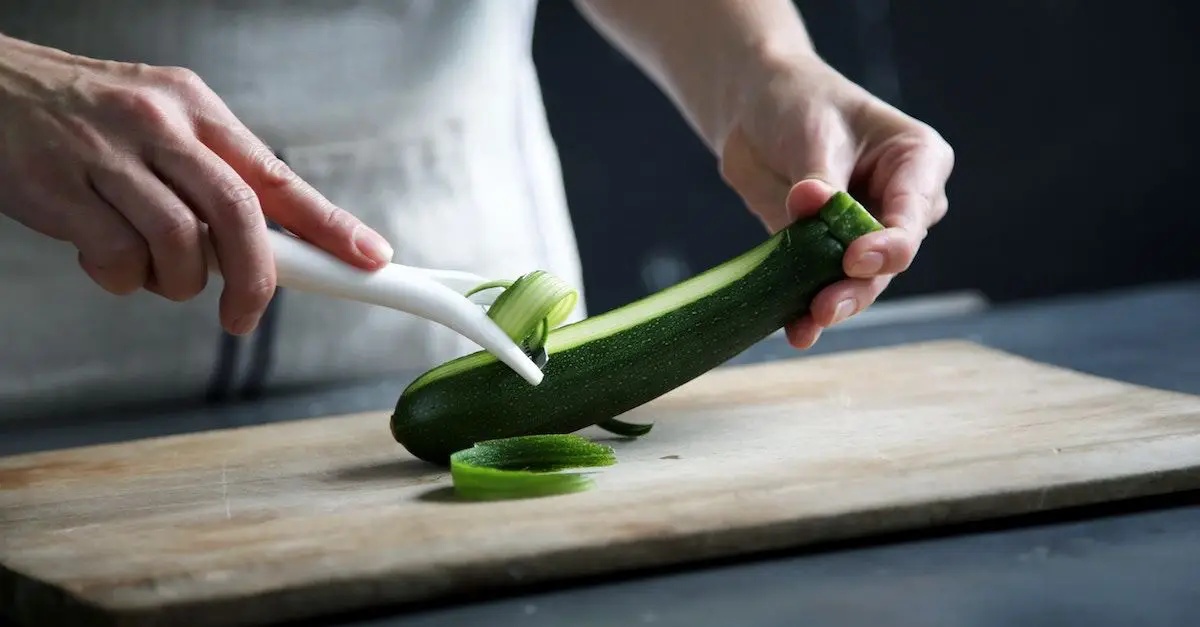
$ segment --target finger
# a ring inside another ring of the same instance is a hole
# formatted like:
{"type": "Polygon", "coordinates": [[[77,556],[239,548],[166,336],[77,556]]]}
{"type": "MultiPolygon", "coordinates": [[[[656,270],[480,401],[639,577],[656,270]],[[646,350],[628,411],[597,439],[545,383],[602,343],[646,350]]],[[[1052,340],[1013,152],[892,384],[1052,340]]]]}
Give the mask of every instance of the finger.
{"type": "Polygon", "coordinates": [[[808,179],[800,181],[791,187],[786,196],[785,205],[788,213],[795,219],[813,216],[826,204],[836,191],[834,187],[821,179],[808,179]]]}
{"type": "Polygon", "coordinates": [[[857,266],[853,276],[867,276],[873,274],[902,272],[910,266],[929,228],[941,219],[939,203],[945,195],[945,187],[953,162],[952,151],[932,139],[903,152],[891,168],[881,171],[875,180],[883,181],[883,188],[878,196],[882,200],[878,218],[887,229],[884,233],[876,234],[862,245],[862,255],[868,254],[867,249],[880,255],[882,261],[873,273],[874,259],[865,264],[859,257],[859,251],[855,251],[856,258],[848,260],[848,269],[857,266]]]}
{"type": "Polygon", "coordinates": [[[272,252],[267,237],[267,227],[258,198],[254,191],[229,165],[199,141],[184,138],[178,147],[155,149],[150,156],[152,167],[181,194],[206,224],[225,284],[220,301],[220,315],[223,326],[232,334],[243,335],[253,331],[275,292],[276,276],[272,252]]]}
{"type": "Polygon", "coordinates": [[[909,231],[892,227],[858,237],[846,247],[843,260],[843,269],[848,276],[858,278],[869,278],[902,272],[908,268],[914,258],[925,233],[915,236],[909,231]]]}
{"type": "Polygon", "coordinates": [[[751,212],[761,221],[768,232],[773,233],[783,229],[793,221],[786,211],[786,201],[789,189],[788,181],[774,173],[744,139],[740,130],[734,130],[726,144],[722,156],[720,173],[723,179],[741,198],[751,212]]]}
{"type": "Polygon", "coordinates": [[[32,184],[13,186],[4,212],[19,223],[51,238],[72,244],[77,250],[77,261],[83,271],[101,288],[116,295],[125,295],[141,289],[148,272],[148,253],[145,243],[137,232],[95,189],[87,173],[60,160],[49,160],[40,171],[44,175],[25,181],[32,184]]]}
{"type": "Polygon", "coordinates": [[[92,174],[92,180],[99,194],[120,211],[125,218],[141,235],[149,247],[151,271],[145,283],[146,289],[173,300],[182,301],[193,297],[205,288],[208,276],[201,245],[199,223],[193,211],[145,165],[140,163],[130,163],[122,167],[96,169],[92,174]]]}
{"type": "MultiPolygon", "coordinates": [[[[844,119],[839,113],[827,112],[826,114],[813,117],[804,124],[802,140],[795,143],[794,153],[789,155],[789,173],[792,181],[819,180],[834,190],[847,190],[856,160],[855,145],[846,131],[844,119]]],[[[792,215],[800,217],[808,214],[792,215]]]]}
{"type": "Polygon", "coordinates": [[[813,301],[807,314],[798,320],[788,324],[785,328],[786,336],[790,345],[799,350],[811,348],[818,340],[824,328],[831,327],[866,309],[873,304],[895,276],[889,275],[867,279],[850,279],[841,281],[822,290],[813,301]]]}
{"type": "Polygon", "coordinates": [[[89,277],[102,288],[115,295],[127,295],[142,288],[150,271],[149,262],[149,252],[145,241],[130,223],[93,188],[80,203],[66,209],[61,218],[67,229],[67,237],[78,250],[77,262],[89,277]]]}
{"type": "Polygon", "coordinates": [[[871,306],[890,283],[895,275],[883,275],[867,279],[848,279],[840,281],[823,289],[812,301],[809,312],[813,322],[819,326],[827,328],[840,323],[871,306]]]}
{"type": "Polygon", "coordinates": [[[944,193],[938,197],[933,206],[932,224],[937,224],[948,214],[948,196],[944,193]]]}
{"type": "Polygon", "coordinates": [[[68,238],[78,250],[77,262],[93,282],[114,295],[127,295],[141,289],[149,275],[149,252],[145,242],[136,231],[117,211],[98,196],[94,196],[91,204],[75,206],[71,211],[78,215],[70,221],[68,238]]]}
{"type": "Polygon", "coordinates": [[[264,213],[287,230],[349,263],[367,269],[377,269],[390,262],[393,256],[393,249],[383,237],[345,210],[335,205],[297,175],[268,148],[242,125],[235,122],[221,123],[217,121],[201,120],[199,132],[201,140],[230,165],[258,194],[264,213]]]}
{"type": "Polygon", "coordinates": [[[795,348],[801,350],[805,350],[812,347],[818,340],[823,330],[821,326],[816,324],[810,315],[806,315],[798,320],[788,324],[785,329],[785,335],[790,345],[795,348]]]}

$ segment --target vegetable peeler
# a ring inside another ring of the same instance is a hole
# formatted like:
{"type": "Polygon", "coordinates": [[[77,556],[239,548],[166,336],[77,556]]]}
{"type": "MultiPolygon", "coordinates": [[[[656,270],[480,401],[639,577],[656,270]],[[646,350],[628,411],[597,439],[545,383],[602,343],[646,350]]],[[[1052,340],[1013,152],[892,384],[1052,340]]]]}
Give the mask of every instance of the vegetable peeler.
{"type": "MultiPolygon", "coordinates": [[[[490,304],[492,299],[482,292],[467,298],[464,293],[488,280],[469,272],[423,268],[393,263],[373,272],[359,269],[296,237],[270,229],[267,234],[273,252],[277,275],[277,285],[291,289],[377,305],[413,314],[450,328],[484,348],[510,367],[533,386],[542,382],[543,373],[530,357],[491,319],[480,305],[490,304]]],[[[220,276],[219,265],[210,241],[205,237],[205,251],[210,272],[220,276]]]]}

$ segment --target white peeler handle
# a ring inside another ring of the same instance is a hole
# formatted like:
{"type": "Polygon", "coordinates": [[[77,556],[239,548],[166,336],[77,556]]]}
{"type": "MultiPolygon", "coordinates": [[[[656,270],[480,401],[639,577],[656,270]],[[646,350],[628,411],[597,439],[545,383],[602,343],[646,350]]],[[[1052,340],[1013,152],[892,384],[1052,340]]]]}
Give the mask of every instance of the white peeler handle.
{"type": "MultiPolygon", "coordinates": [[[[453,271],[435,271],[392,263],[377,271],[366,271],[353,267],[314,246],[284,233],[270,230],[268,234],[274,254],[278,285],[292,289],[377,305],[407,312],[443,325],[470,339],[508,365],[531,384],[538,385],[544,374],[534,363],[481,308],[461,293],[476,284],[474,275],[453,271]],[[468,285],[458,292],[442,282],[452,285],[468,285]]],[[[221,274],[215,255],[209,245],[209,272],[221,274]]]]}

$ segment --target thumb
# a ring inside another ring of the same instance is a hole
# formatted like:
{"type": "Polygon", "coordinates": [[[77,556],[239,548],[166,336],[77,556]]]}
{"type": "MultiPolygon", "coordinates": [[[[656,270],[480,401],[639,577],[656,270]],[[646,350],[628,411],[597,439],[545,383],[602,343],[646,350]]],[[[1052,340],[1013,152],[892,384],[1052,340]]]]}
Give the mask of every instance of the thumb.
{"type": "Polygon", "coordinates": [[[794,152],[790,161],[789,173],[794,183],[786,199],[787,212],[792,220],[812,215],[838,190],[847,190],[855,163],[855,143],[844,128],[840,114],[832,114],[817,118],[822,121],[806,133],[801,149],[794,152]]]}
{"type": "Polygon", "coordinates": [[[790,189],[785,202],[787,212],[791,220],[808,217],[816,213],[830,198],[837,190],[847,190],[849,183],[849,167],[844,173],[832,165],[838,163],[837,159],[827,158],[814,161],[808,164],[810,167],[803,169],[793,180],[797,181],[790,189]]]}
{"type": "Polygon", "coordinates": [[[787,212],[792,220],[806,218],[816,214],[829,200],[838,189],[823,180],[816,178],[811,178],[806,180],[802,180],[791,187],[785,201],[787,212]]]}

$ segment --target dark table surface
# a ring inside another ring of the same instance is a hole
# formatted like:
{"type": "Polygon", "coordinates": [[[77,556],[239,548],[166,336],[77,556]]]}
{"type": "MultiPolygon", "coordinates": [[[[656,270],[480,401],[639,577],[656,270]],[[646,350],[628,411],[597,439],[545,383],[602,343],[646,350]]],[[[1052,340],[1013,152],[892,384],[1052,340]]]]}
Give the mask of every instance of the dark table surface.
{"type": "MultiPolygon", "coordinates": [[[[914,534],[907,534],[646,573],[625,574],[484,598],[462,599],[425,607],[383,610],[313,623],[359,627],[468,625],[537,627],[554,625],[791,626],[800,624],[961,626],[1058,625],[1119,626],[1200,626],[1200,495],[1179,495],[914,534]]],[[[1160,388],[1200,394],[1200,282],[1152,286],[1010,306],[938,320],[828,332],[809,355],[943,338],[961,338],[1081,371],[1160,388]]],[[[139,416],[91,416],[83,422],[0,426],[0,455],[147,436],[391,407],[401,385],[392,380],[235,405],[152,412],[139,416]]],[[[738,357],[737,363],[797,356],[776,338],[738,357]]]]}

